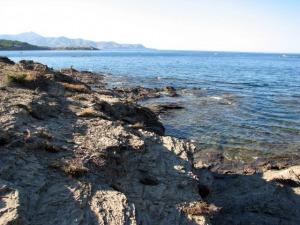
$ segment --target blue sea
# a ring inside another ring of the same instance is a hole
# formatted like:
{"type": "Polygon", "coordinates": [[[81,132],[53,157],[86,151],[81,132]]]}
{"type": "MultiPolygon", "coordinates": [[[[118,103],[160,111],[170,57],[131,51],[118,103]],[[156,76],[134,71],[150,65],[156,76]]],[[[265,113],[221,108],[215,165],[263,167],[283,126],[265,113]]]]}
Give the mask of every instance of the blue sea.
{"type": "Polygon", "coordinates": [[[72,66],[79,70],[88,70],[106,74],[106,79],[110,86],[135,86],[156,87],[173,86],[179,90],[180,96],[175,98],[166,97],[159,99],[153,99],[148,101],[178,102],[186,108],[162,115],[161,119],[165,126],[167,134],[179,137],[192,139],[203,148],[214,148],[221,149],[226,152],[227,156],[233,158],[265,154],[300,153],[300,55],[292,54],[268,54],[246,53],[210,52],[176,51],[147,51],[143,52],[107,51],[12,51],[0,53],[16,61],[23,59],[30,59],[44,63],[56,69],[64,68],[72,66]]]}

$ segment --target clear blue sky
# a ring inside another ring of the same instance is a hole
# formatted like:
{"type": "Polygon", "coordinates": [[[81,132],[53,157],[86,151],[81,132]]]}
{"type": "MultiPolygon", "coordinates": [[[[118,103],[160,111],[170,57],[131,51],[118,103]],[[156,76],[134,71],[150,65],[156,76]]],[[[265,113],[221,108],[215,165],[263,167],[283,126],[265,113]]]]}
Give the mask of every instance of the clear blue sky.
{"type": "Polygon", "coordinates": [[[0,20],[3,24],[0,28],[0,33],[16,33],[32,31],[48,36],[59,36],[78,37],[101,41],[115,41],[123,43],[141,43],[149,47],[163,49],[209,50],[218,51],[244,51],[267,52],[300,52],[300,0],[150,0],[49,0],[1,0],[0,13],[0,20]]]}

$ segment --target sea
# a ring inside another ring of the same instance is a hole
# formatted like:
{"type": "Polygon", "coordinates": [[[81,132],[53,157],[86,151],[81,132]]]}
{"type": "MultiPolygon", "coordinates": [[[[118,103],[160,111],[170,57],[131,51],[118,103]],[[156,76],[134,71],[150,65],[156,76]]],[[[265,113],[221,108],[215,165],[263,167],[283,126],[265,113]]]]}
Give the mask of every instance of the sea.
{"type": "Polygon", "coordinates": [[[72,67],[79,70],[86,70],[106,74],[105,79],[109,87],[131,86],[158,87],[173,86],[178,90],[179,96],[151,99],[140,103],[145,104],[156,102],[176,102],[185,108],[160,115],[160,119],[166,128],[166,134],[178,137],[192,139],[201,149],[217,149],[225,152],[228,158],[243,159],[254,158],[261,155],[286,154],[287,153],[300,154],[300,55],[294,54],[233,53],[229,52],[175,51],[40,51],[10,51],[0,53],[16,61],[23,59],[28,59],[40,62],[56,69],[72,67]]]}

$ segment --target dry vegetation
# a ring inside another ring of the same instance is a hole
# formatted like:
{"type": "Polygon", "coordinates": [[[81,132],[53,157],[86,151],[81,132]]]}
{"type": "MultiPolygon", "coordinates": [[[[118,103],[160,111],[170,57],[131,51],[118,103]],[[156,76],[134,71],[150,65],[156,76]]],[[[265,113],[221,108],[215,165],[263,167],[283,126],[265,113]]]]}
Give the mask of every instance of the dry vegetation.
{"type": "Polygon", "coordinates": [[[52,162],[51,167],[62,171],[67,175],[74,176],[72,177],[77,177],[81,176],[89,171],[89,169],[83,165],[82,161],[80,159],[76,158],[67,160],[60,161],[56,161],[52,162]]]}
{"type": "Polygon", "coordinates": [[[218,211],[219,209],[214,205],[206,203],[206,202],[201,201],[199,202],[189,203],[182,208],[182,212],[189,215],[195,215],[200,216],[198,215],[212,214],[218,211]]]}
{"type": "Polygon", "coordinates": [[[87,86],[83,84],[78,84],[66,83],[62,82],[64,83],[61,83],[66,90],[74,92],[89,93],[90,91],[90,90],[87,86]]]}
{"type": "Polygon", "coordinates": [[[88,108],[86,108],[76,114],[79,117],[101,117],[102,115],[102,114],[94,109],[95,108],[90,107],[88,108]]]}
{"type": "Polygon", "coordinates": [[[23,72],[7,72],[5,77],[4,84],[8,85],[16,83],[18,84],[22,84],[22,83],[26,82],[27,74],[23,72]]]}

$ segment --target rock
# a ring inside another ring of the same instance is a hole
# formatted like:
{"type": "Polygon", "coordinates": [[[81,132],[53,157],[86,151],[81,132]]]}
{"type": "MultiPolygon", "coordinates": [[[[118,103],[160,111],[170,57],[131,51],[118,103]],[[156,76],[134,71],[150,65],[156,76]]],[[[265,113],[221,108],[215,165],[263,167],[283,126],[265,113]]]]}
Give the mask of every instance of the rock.
{"type": "Polygon", "coordinates": [[[113,91],[121,97],[133,102],[136,102],[146,100],[152,98],[159,98],[165,95],[172,97],[176,97],[179,96],[176,91],[177,90],[173,87],[169,86],[162,88],[150,88],[142,87],[138,86],[140,87],[117,87],[113,88],[113,91]]]}
{"type": "Polygon", "coordinates": [[[270,170],[263,173],[263,178],[268,181],[275,181],[281,184],[288,186],[297,188],[297,191],[300,195],[300,166],[293,166],[283,170],[270,170]]]}
{"type": "MultiPolygon", "coordinates": [[[[217,151],[201,151],[191,142],[163,135],[164,129],[156,114],[149,109],[127,102],[121,94],[103,87],[96,89],[91,88],[89,92],[75,91],[70,95],[61,83],[89,85],[80,80],[78,70],[78,77],[52,70],[46,66],[31,62],[22,62],[23,65],[0,64],[0,78],[11,72],[33,74],[29,78],[37,82],[35,88],[24,86],[8,86],[0,90],[0,224],[45,225],[68,224],[76,225],[85,224],[93,225],[104,224],[120,225],[125,224],[163,225],[168,224],[182,225],[227,224],[275,224],[300,224],[299,166],[289,168],[287,159],[283,159],[284,164],[259,164],[263,169],[260,174],[256,168],[250,174],[240,171],[246,164],[235,164],[226,159],[217,151]]],[[[274,163],[279,158],[273,158],[274,163]]]]}
{"type": "Polygon", "coordinates": [[[217,150],[213,149],[205,149],[195,153],[194,158],[194,163],[195,168],[201,169],[206,168],[211,168],[220,165],[224,161],[224,157],[222,151],[217,150]]]}
{"type": "Polygon", "coordinates": [[[124,224],[129,225],[137,225],[136,213],[134,205],[128,203],[128,200],[125,195],[121,193],[114,190],[109,190],[105,191],[100,189],[93,196],[91,202],[91,209],[95,216],[98,224],[105,224],[120,225],[124,224]]]}
{"type": "Polygon", "coordinates": [[[151,104],[146,104],[145,106],[158,115],[162,113],[164,113],[168,111],[173,110],[184,109],[184,107],[178,103],[149,103],[151,104]]]}
{"type": "Polygon", "coordinates": [[[11,134],[7,133],[9,132],[4,132],[4,131],[0,129],[0,146],[4,145],[10,142],[11,137],[12,139],[11,134]]]}
{"type": "Polygon", "coordinates": [[[117,87],[112,90],[116,93],[121,97],[131,101],[135,102],[148,99],[151,98],[157,98],[161,96],[160,94],[160,90],[155,88],[136,87],[127,87],[129,88],[121,87],[117,87]]]}
{"type": "Polygon", "coordinates": [[[189,203],[184,205],[182,209],[183,213],[190,215],[200,215],[200,216],[204,214],[211,214],[215,213],[220,209],[214,205],[210,205],[205,202],[192,202],[194,203],[189,203]]]}
{"type": "Polygon", "coordinates": [[[16,65],[21,67],[21,69],[26,70],[30,70],[35,71],[42,72],[46,73],[51,71],[50,70],[47,66],[40,63],[37,63],[31,60],[22,60],[16,65]]]}
{"type": "Polygon", "coordinates": [[[22,222],[19,216],[18,212],[20,205],[20,200],[19,191],[12,187],[11,184],[0,179],[0,224],[5,225],[14,224],[18,224],[16,223],[22,224],[22,222]]]}
{"type": "Polygon", "coordinates": [[[90,86],[90,90],[91,89],[99,91],[106,91],[108,90],[104,89],[105,84],[103,83],[104,75],[96,73],[93,73],[89,71],[79,71],[72,68],[67,68],[69,69],[62,69],[60,72],[69,76],[70,76],[77,81],[79,81],[86,85],[90,86]]]}
{"type": "Polygon", "coordinates": [[[203,225],[209,223],[209,219],[204,213],[190,214],[181,213],[185,204],[203,201],[199,193],[199,179],[193,170],[192,153],[196,147],[188,141],[163,136],[164,128],[153,111],[135,104],[130,104],[113,92],[99,91],[92,88],[89,92],[75,90],[70,96],[62,83],[85,85],[90,86],[73,76],[49,69],[47,66],[30,61],[25,61],[15,65],[1,65],[0,78],[8,71],[17,71],[21,73],[32,74],[31,80],[38,81],[34,86],[8,86],[0,91],[0,128],[1,132],[0,169],[0,224],[45,225],[68,224],[76,225],[85,224],[93,225],[104,224],[120,225],[125,224],[163,225],[168,224],[186,225],[197,224],[203,225]],[[135,126],[142,123],[142,127],[135,126]]]}
{"type": "Polygon", "coordinates": [[[98,107],[98,110],[103,112],[108,116],[115,120],[121,120],[132,125],[138,123],[143,124],[143,128],[146,130],[152,131],[160,135],[163,135],[165,130],[164,127],[160,121],[159,123],[158,117],[152,111],[147,108],[136,105],[130,104],[125,104],[121,102],[114,102],[110,103],[102,102],[94,107],[98,107]]]}
{"type": "Polygon", "coordinates": [[[212,172],[214,178],[213,183],[210,187],[211,189],[211,194],[205,200],[221,208],[219,212],[214,215],[212,219],[212,224],[249,224],[249,221],[254,224],[266,224],[270,225],[275,224],[298,224],[300,221],[300,195],[299,176],[299,166],[295,166],[281,171],[275,170],[267,171],[261,174],[257,173],[250,175],[234,174],[217,174],[216,172],[212,172]]]}
{"type": "Polygon", "coordinates": [[[167,93],[170,97],[178,97],[179,95],[177,93],[175,88],[171,86],[167,86],[162,89],[162,90],[167,93]]]}
{"type": "Polygon", "coordinates": [[[4,56],[0,56],[0,63],[3,63],[13,65],[15,64],[13,61],[8,58],[4,56]]]}
{"type": "Polygon", "coordinates": [[[49,118],[55,118],[59,115],[60,111],[60,106],[57,102],[53,101],[48,101],[50,100],[46,98],[48,97],[43,97],[35,101],[33,101],[29,104],[28,105],[24,104],[17,104],[16,106],[20,108],[25,109],[29,114],[31,116],[36,119],[43,120],[49,118]]]}
{"type": "Polygon", "coordinates": [[[260,171],[273,170],[281,170],[289,167],[295,165],[299,165],[300,163],[300,156],[296,154],[281,154],[279,155],[275,155],[268,157],[261,157],[254,162],[253,164],[255,167],[260,169],[260,171]]]}
{"type": "Polygon", "coordinates": [[[90,93],[91,90],[90,87],[84,84],[75,84],[65,83],[63,82],[61,83],[66,90],[73,92],[89,93],[90,93]]]}
{"type": "Polygon", "coordinates": [[[92,107],[88,108],[86,108],[76,114],[79,117],[105,117],[105,115],[103,113],[99,112],[92,107]]]}
{"type": "Polygon", "coordinates": [[[145,185],[147,185],[154,186],[159,184],[159,182],[157,178],[153,177],[149,176],[151,175],[147,175],[143,177],[140,179],[140,182],[145,185]]]}

